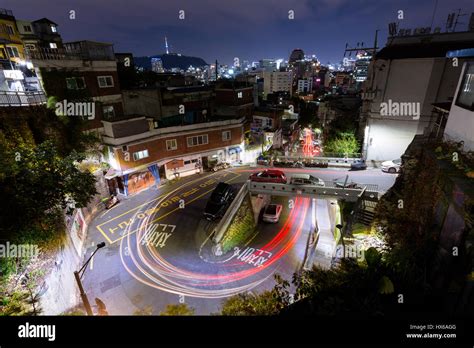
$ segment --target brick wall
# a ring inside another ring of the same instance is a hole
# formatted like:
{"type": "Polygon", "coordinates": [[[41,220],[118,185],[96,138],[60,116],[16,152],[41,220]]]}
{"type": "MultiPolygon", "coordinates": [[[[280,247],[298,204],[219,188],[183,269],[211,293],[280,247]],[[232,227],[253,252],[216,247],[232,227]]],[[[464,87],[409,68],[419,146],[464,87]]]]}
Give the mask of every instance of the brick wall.
{"type": "Polygon", "coordinates": [[[115,151],[122,170],[125,170],[149,163],[172,157],[183,156],[192,153],[204,152],[228,146],[239,145],[242,141],[242,127],[226,128],[224,127],[217,130],[203,130],[198,133],[161,138],[138,144],[129,146],[128,151],[130,155],[130,161],[125,161],[123,151],[119,149],[115,151]],[[208,134],[208,144],[189,147],[187,145],[187,137],[194,136],[208,134]],[[149,157],[136,161],[133,160],[133,153],[144,150],[148,150],[149,157]],[[177,150],[172,150],[168,151],[166,148],[166,140],[176,139],[177,145],[177,150]],[[225,130],[231,130],[231,139],[227,141],[223,141],[222,134],[225,130]]]}

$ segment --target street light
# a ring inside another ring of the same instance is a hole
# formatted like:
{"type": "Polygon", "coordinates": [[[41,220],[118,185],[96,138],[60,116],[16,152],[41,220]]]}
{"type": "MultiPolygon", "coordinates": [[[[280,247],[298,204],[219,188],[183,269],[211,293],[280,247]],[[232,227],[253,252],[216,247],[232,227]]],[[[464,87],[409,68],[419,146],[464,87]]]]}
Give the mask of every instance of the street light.
{"type": "Polygon", "coordinates": [[[344,250],[345,252],[346,248],[344,244],[344,231],[342,230],[344,226],[341,225],[343,224],[337,224],[336,227],[339,231],[341,234],[341,239],[342,247],[344,250]]]}
{"type": "Polygon", "coordinates": [[[105,242],[100,242],[102,243],[97,244],[96,249],[84,264],[79,271],[74,271],[74,275],[79,288],[81,297],[85,308],[87,313],[87,315],[93,316],[93,312],[86,294],[85,293],[82,284],[81,279],[85,271],[86,267],[91,260],[92,258],[98,250],[102,248],[106,245],[105,242]]]}

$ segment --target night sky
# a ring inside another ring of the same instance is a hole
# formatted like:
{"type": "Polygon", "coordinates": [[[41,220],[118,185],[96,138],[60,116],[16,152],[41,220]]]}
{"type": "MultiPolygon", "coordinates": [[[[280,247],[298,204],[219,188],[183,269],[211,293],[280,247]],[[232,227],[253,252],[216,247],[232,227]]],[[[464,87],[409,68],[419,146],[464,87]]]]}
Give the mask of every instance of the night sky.
{"type": "MultiPolygon", "coordinates": [[[[375,30],[381,28],[379,46],[385,44],[389,22],[397,21],[397,10],[404,10],[404,19],[401,23],[401,29],[430,26],[435,0],[171,0],[167,1],[159,0],[1,0],[0,7],[12,10],[17,19],[37,20],[45,16],[57,23],[59,32],[66,42],[86,39],[113,43],[116,52],[132,52],[135,56],[159,54],[164,53],[164,35],[168,37],[172,52],[201,57],[211,64],[216,58],[222,63],[232,64],[234,56],[251,62],[263,58],[288,58],[293,48],[302,48],[306,54],[315,54],[323,63],[342,61],[346,41],[354,47],[358,41],[373,45],[375,30]],[[76,20],[69,20],[69,10],[76,10],[76,20]],[[288,10],[294,10],[295,20],[288,20],[288,10]],[[185,20],[178,19],[179,10],[185,10],[185,20]]],[[[474,0],[439,0],[434,26],[441,26],[443,31],[448,13],[460,8],[468,15],[461,18],[459,29],[465,30],[474,6],[474,0]]]]}

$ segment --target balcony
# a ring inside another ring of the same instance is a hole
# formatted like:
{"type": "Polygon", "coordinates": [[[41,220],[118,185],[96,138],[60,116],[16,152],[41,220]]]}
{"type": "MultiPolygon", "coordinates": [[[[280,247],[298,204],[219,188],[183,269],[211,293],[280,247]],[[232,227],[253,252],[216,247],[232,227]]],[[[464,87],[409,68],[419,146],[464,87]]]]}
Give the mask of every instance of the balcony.
{"type": "Polygon", "coordinates": [[[42,92],[20,92],[0,91],[0,107],[19,106],[26,106],[41,105],[46,103],[47,101],[45,94],[42,92]]]}
{"type": "Polygon", "coordinates": [[[26,53],[29,58],[33,60],[80,60],[103,61],[115,61],[115,56],[112,45],[110,44],[88,41],[78,41],[80,42],[65,43],[63,48],[40,48],[33,50],[26,50],[26,53]]]}

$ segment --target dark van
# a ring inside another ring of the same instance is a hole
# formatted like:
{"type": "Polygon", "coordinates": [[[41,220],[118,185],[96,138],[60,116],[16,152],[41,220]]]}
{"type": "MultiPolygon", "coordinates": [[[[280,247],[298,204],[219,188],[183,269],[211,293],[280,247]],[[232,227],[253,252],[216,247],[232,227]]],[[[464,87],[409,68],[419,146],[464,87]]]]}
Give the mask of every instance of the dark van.
{"type": "Polygon", "coordinates": [[[228,207],[234,198],[235,195],[234,190],[231,185],[221,182],[220,181],[212,193],[207,203],[204,211],[204,215],[206,219],[211,221],[222,217],[226,211],[228,207]]]}

